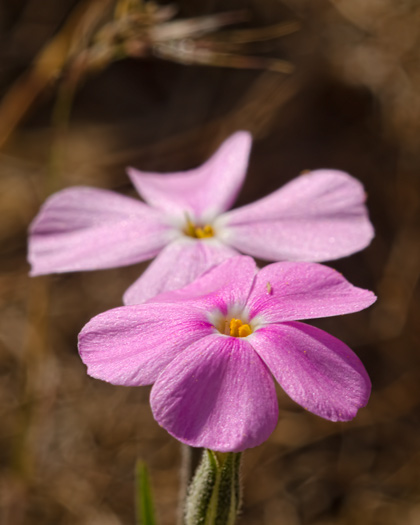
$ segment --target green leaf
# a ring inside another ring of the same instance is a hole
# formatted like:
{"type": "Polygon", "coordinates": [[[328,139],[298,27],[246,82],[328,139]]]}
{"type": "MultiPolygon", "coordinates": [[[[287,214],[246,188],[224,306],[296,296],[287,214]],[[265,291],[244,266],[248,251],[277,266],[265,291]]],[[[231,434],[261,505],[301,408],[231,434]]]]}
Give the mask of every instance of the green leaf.
{"type": "Polygon", "coordinates": [[[155,515],[148,470],[146,465],[142,460],[137,460],[135,469],[136,487],[136,492],[135,496],[136,504],[136,521],[137,525],[156,525],[155,515]]]}

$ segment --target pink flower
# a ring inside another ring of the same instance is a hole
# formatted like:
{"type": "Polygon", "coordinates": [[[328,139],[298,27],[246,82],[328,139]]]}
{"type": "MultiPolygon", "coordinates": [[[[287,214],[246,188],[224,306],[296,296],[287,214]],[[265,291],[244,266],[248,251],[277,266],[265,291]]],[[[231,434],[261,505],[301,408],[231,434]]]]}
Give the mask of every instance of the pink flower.
{"type": "Polygon", "coordinates": [[[153,384],[150,401],[154,416],[158,423],[177,439],[192,446],[205,447],[219,451],[239,451],[256,446],[265,441],[277,425],[278,407],[273,376],[289,396],[307,410],[331,421],[348,421],[368,402],[371,385],[366,371],[357,356],[342,342],[321,330],[295,320],[325,317],[359,311],[371,305],[376,299],[372,292],[354,287],[335,270],[318,264],[283,262],[270,264],[258,272],[252,257],[238,256],[225,261],[182,289],[166,293],[145,304],[117,308],[94,317],[82,330],[79,337],[79,352],[91,376],[119,385],[135,386],[153,384]]]}
{"type": "Polygon", "coordinates": [[[252,136],[246,132],[237,132],[224,142],[219,149],[205,164],[194,170],[166,175],[127,170],[132,182],[146,203],[108,191],[85,187],[76,187],[63,190],[48,199],[30,227],[29,256],[33,276],[57,272],[101,269],[127,265],[157,257],[143,274],[124,294],[125,304],[141,303],[164,291],[182,287],[216,264],[241,252],[266,260],[326,261],[349,255],[367,246],[373,237],[373,230],[364,204],[365,196],[362,185],[348,174],[333,170],[318,170],[297,178],[275,192],[254,203],[228,212],[242,185],[246,172],[252,136]]]}

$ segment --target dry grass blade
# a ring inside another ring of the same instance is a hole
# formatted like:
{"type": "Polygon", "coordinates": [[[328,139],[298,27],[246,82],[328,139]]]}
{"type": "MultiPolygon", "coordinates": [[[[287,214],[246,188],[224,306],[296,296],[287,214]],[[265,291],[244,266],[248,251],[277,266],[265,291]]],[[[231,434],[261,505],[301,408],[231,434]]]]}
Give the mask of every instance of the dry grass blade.
{"type": "Polygon", "coordinates": [[[60,32],[48,42],[35,59],[32,68],[17,80],[0,103],[0,147],[4,144],[34,102],[46,87],[64,76],[63,82],[70,83],[69,91],[73,91],[86,74],[107,66],[110,62],[129,56],[139,58],[150,55],[184,64],[196,64],[219,67],[263,69],[289,74],[294,67],[286,61],[272,58],[249,56],[230,52],[229,44],[241,45],[245,43],[275,39],[298,30],[297,23],[280,24],[264,28],[232,32],[227,35],[226,42],[217,44],[199,40],[204,35],[214,34],[222,27],[243,21],[247,18],[245,11],[229,12],[181,20],[170,20],[177,13],[173,5],[160,7],[153,2],[143,2],[139,0],[88,0],[79,4],[70,15],[60,32]]]}
{"type": "Polygon", "coordinates": [[[224,26],[234,24],[243,21],[247,18],[246,13],[241,10],[236,12],[229,12],[189,19],[173,21],[151,27],[148,31],[148,36],[151,42],[163,42],[188,38],[196,38],[202,35],[216,31],[224,26]]]}
{"type": "Polygon", "coordinates": [[[226,32],[223,36],[225,37],[226,41],[237,44],[254,43],[254,42],[271,40],[283,37],[296,32],[300,30],[301,26],[299,22],[295,21],[277,24],[264,27],[263,28],[247,29],[226,32]]]}
{"type": "Polygon", "coordinates": [[[102,16],[104,9],[111,0],[89,0],[76,7],[59,33],[50,40],[36,57],[30,70],[24,74],[13,84],[0,103],[0,147],[4,144],[36,99],[47,86],[57,80],[71,55],[86,41],[102,16]]]}
{"type": "Polygon", "coordinates": [[[224,53],[202,48],[196,45],[194,41],[176,42],[177,41],[167,44],[156,44],[153,48],[153,54],[157,57],[188,65],[192,64],[244,69],[266,69],[280,73],[289,74],[295,69],[292,64],[283,60],[271,59],[263,57],[249,56],[230,53],[224,53]]]}

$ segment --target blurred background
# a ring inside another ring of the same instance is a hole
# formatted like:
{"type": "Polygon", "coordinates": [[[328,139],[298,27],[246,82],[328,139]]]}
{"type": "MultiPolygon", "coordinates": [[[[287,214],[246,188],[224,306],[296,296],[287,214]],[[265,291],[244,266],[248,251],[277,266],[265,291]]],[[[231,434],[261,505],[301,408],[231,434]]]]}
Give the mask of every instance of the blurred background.
{"type": "Polygon", "coordinates": [[[201,0],[180,0],[175,4],[132,1],[94,0],[1,0],[0,5],[0,252],[0,524],[5,525],[133,525],[134,464],[137,458],[145,459],[150,467],[160,525],[175,524],[181,456],[180,445],[153,421],[148,403],[149,388],[121,388],[88,378],[77,353],[77,333],[93,315],[120,304],[123,291],[139,276],[146,263],[120,269],[29,278],[26,257],[27,228],[48,194],[74,184],[106,188],[134,196],[124,169],[129,165],[147,170],[170,171],[192,168],[203,162],[229,134],[239,129],[249,129],[255,138],[248,175],[236,205],[246,204],[271,192],[306,169],[335,168],[347,171],[364,182],[376,238],[365,251],[329,264],[342,272],[353,284],[374,290],[380,299],[370,310],[313,323],[346,342],[363,360],[373,381],[371,402],[351,423],[330,423],[304,411],[279,390],[280,416],[278,427],[266,443],[245,453],[243,475],[245,490],[241,524],[245,525],[420,524],[420,297],[418,284],[420,268],[420,148],[420,6],[417,0],[201,0]]]}

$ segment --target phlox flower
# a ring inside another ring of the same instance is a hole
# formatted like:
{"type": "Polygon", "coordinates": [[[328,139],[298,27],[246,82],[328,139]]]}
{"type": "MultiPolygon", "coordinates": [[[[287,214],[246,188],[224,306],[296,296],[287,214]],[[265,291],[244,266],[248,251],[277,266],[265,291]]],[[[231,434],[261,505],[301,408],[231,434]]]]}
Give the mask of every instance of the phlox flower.
{"type": "Polygon", "coordinates": [[[237,132],[225,141],[214,155],[199,168],[185,172],[166,174],[148,173],[129,168],[128,175],[144,202],[105,190],[86,187],[75,187],[62,190],[49,198],[30,227],[29,258],[32,267],[31,275],[118,267],[156,258],[143,274],[124,294],[124,304],[141,303],[164,291],[183,287],[212,266],[241,252],[269,261],[288,260],[317,262],[336,259],[353,253],[368,245],[374,233],[364,204],[365,196],[362,185],[348,174],[333,170],[317,170],[296,178],[277,191],[251,204],[229,211],[242,185],[246,173],[252,138],[248,132],[237,132]]]}
{"type": "Polygon", "coordinates": [[[268,438],[278,422],[278,407],[273,376],[292,399],[310,412],[333,421],[348,421],[368,402],[371,387],[369,377],[361,362],[348,346],[331,335],[299,320],[332,316],[361,310],[372,304],[376,299],[373,293],[353,286],[337,271],[316,263],[294,262],[273,263],[258,271],[252,257],[238,256],[225,261],[182,289],[162,294],[146,304],[119,307],[96,316],[84,327],[79,336],[79,352],[90,376],[120,385],[135,386],[153,384],[150,400],[153,413],[158,423],[177,439],[192,446],[209,448],[218,451],[239,451],[258,445],[268,438]]]}

